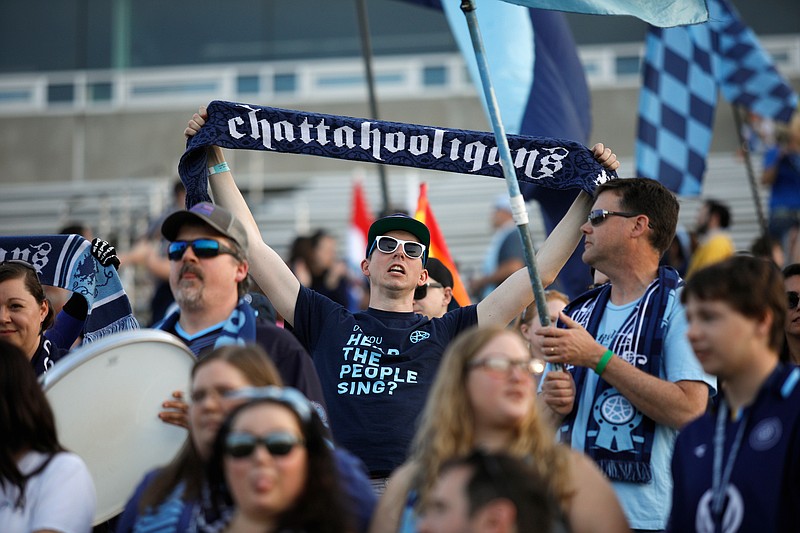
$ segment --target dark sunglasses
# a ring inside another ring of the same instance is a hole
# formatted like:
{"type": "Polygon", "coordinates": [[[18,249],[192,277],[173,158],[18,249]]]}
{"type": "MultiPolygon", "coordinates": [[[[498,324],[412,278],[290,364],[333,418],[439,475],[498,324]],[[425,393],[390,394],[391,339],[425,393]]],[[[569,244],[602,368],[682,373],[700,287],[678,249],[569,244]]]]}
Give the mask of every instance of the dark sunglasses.
{"type": "Polygon", "coordinates": [[[787,291],[788,306],[788,310],[793,310],[797,307],[800,302],[800,293],[793,291],[787,291]]]}
{"type": "Polygon", "coordinates": [[[411,259],[421,258],[426,248],[423,244],[412,241],[405,241],[389,236],[377,236],[370,250],[370,254],[376,247],[381,253],[389,254],[395,252],[401,245],[404,254],[411,259]]]}
{"type": "Polygon", "coordinates": [[[224,246],[214,239],[198,239],[191,241],[177,241],[171,242],[168,248],[168,258],[172,261],[180,261],[188,248],[191,247],[196,257],[201,258],[214,258],[221,254],[229,254],[237,257],[237,253],[232,249],[224,246]]]}
{"type": "Polygon", "coordinates": [[[444,288],[443,284],[433,282],[429,282],[421,286],[416,286],[414,293],[414,300],[421,300],[426,298],[428,293],[428,288],[444,288]]]}
{"type": "Polygon", "coordinates": [[[305,440],[287,432],[275,432],[260,437],[247,433],[232,433],[228,435],[225,441],[225,452],[232,457],[237,458],[242,458],[249,457],[258,445],[263,445],[272,457],[279,457],[288,455],[296,445],[303,445],[305,440]]]}
{"type": "Polygon", "coordinates": [[[610,211],[601,209],[591,210],[586,220],[594,227],[598,226],[604,222],[608,216],[618,216],[628,218],[639,216],[641,214],[635,213],[610,211]]]}

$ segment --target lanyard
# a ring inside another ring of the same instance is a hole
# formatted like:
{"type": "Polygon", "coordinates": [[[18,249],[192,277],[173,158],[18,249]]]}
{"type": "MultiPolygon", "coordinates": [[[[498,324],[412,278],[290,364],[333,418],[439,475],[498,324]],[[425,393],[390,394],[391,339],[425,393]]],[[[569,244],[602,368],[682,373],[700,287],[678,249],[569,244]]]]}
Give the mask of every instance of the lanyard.
{"type": "Polygon", "coordinates": [[[714,447],[712,489],[712,503],[711,508],[715,521],[721,520],[723,503],[734,465],[749,417],[749,409],[742,417],[734,439],[732,443],[730,453],[723,469],[722,465],[724,452],[726,419],[728,415],[728,409],[724,398],[720,404],[717,416],[713,442],[714,447]]]}

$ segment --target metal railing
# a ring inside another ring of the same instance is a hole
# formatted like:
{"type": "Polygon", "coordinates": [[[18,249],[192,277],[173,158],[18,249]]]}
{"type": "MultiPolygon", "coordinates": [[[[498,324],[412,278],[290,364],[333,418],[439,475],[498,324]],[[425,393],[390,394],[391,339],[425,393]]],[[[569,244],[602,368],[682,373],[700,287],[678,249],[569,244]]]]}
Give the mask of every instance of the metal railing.
{"type": "MultiPolygon", "coordinates": [[[[177,105],[220,99],[239,101],[263,101],[278,106],[301,102],[362,102],[367,97],[361,58],[341,59],[248,63],[139,69],[54,72],[0,76],[0,115],[104,113],[144,109],[165,109],[177,105]]],[[[406,56],[384,56],[375,58],[374,68],[381,99],[428,99],[475,94],[462,58],[456,53],[406,56]]],[[[637,86],[644,47],[641,43],[579,47],[579,52],[590,86],[596,90],[637,86]]],[[[778,69],[787,77],[800,77],[800,35],[762,37],[760,41],[773,58],[778,69]]]]}

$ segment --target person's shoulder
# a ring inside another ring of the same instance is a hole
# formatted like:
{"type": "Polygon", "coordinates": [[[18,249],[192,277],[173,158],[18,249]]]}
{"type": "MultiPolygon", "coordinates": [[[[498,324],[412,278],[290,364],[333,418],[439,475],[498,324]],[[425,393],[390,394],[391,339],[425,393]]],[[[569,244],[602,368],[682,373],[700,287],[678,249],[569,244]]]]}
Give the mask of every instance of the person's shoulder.
{"type": "MultiPolygon", "coordinates": [[[[87,483],[92,483],[88,467],[82,458],[76,454],[68,451],[62,451],[53,455],[42,472],[42,479],[47,483],[64,483],[68,479],[84,480],[87,483]]],[[[48,460],[44,456],[39,460],[48,460]]]]}
{"type": "Polygon", "coordinates": [[[276,345],[276,344],[301,346],[296,337],[288,330],[266,320],[257,320],[256,325],[257,339],[262,344],[276,345]]]}

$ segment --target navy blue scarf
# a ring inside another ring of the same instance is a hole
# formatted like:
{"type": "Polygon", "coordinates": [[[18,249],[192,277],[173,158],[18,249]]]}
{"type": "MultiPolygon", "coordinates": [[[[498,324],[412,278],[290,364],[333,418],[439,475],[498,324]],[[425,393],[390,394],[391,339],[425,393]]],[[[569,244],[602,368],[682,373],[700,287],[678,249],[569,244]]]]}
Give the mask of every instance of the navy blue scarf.
{"type": "MultiPolygon", "coordinates": [[[[256,314],[251,306],[247,297],[242,297],[236,307],[223,325],[214,343],[215,348],[228,344],[243,345],[256,342],[256,314]]],[[[180,317],[180,310],[177,305],[173,305],[168,311],[166,316],[158,323],[152,327],[166,331],[174,331],[180,317]]]]}
{"type": "MultiPolygon", "coordinates": [[[[651,454],[655,433],[655,422],[637,409],[603,379],[599,378],[586,430],[584,452],[592,458],[609,478],[616,481],[646,483],[652,480],[651,454]]],[[[660,267],[657,278],[650,285],[617,332],[608,349],[643,371],[658,377],[666,327],[664,316],[671,292],[683,283],[679,275],[672,267],[660,267]]],[[[583,326],[595,338],[611,292],[611,284],[606,284],[581,295],[567,306],[564,312],[583,326]]],[[[576,386],[576,400],[581,398],[586,374],[594,370],[583,367],[570,367],[576,386]]],[[[560,434],[562,442],[570,444],[577,408],[565,418],[560,434]]]]}
{"type": "MultiPolygon", "coordinates": [[[[205,147],[215,145],[230,149],[260,150],[310,155],[469,174],[479,174],[503,178],[493,133],[450,129],[305,112],[219,101],[212,101],[208,107],[209,118],[202,130],[188,140],[186,151],[179,162],[179,173],[187,191],[187,206],[210,200],[207,190],[208,168],[205,147]]],[[[508,139],[519,180],[556,189],[582,189],[591,194],[597,185],[617,177],[615,172],[606,170],[586,147],[573,141],[549,138],[509,135],[508,139]]]]}

